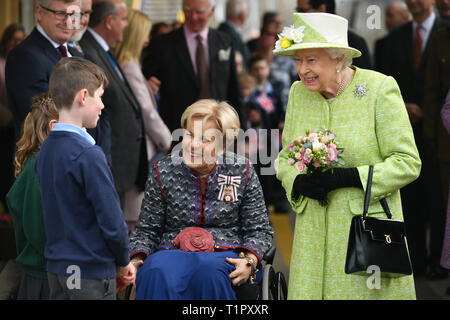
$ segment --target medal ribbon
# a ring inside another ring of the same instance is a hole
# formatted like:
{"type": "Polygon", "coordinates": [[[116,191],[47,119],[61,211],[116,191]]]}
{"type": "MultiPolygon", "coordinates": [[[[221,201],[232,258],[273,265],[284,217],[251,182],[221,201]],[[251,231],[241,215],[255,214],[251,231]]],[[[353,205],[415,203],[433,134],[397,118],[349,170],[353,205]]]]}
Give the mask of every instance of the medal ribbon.
{"type": "Polygon", "coordinates": [[[233,195],[233,201],[237,201],[237,191],[236,187],[240,186],[241,181],[241,177],[239,176],[227,176],[220,174],[219,173],[218,182],[218,183],[221,187],[218,199],[222,201],[224,201],[225,192],[225,188],[227,187],[231,187],[233,195]]]}

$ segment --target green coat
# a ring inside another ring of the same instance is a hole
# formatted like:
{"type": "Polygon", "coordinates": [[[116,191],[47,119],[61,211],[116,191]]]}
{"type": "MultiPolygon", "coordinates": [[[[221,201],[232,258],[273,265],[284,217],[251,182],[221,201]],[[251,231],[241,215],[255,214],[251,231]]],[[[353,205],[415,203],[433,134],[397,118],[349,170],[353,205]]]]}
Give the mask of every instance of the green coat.
{"type": "Polygon", "coordinates": [[[17,255],[16,261],[22,265],[24,273],[33,277],[41,279],[47,279],[46,262],[44,255],[46,236],[43,218],[43,213],[40,187],[35,169],[36,156],[32,156],[26,162],[22,170],[7,195],[7,202],[14,224],[17,255]]]}
{"type": "Polygon", "coordinates": [[[399,189],[410,183],[418,177],[421,164],[408,116],[398,85],[394,79],[373,71],[352,67],[356,71],[352,80],[340,96],[327,100],[317,92],[311,92],[300,82],[296,82],[291,86],[283,136],[283,148],[275,162],[278,180],[281,180],[293,209],[297,213],[290,266],[288,299],[416,299],[413,277],[409,276],[393,279],[381,278],[381,289],[370,289],[367,284],[369,276],[346,275],[344,270],[350,224],[353,216],[362,214],[364,190],[356,188],[339,188],[328,193],[328,207],[321,207],[318,201],[302,196],[297,199],[291,199],[293,184],[298,171],[287,163],[287,147],[298,135],[305,135],[306,130],[329,129],[337,135],[336,139],[345,149],[343,155],[345,163],[344,167],[357,167],[363,187],[366,187],[369,165],[374,165],[374,172],[369,214],[375,217],[386,217],[378,200],[386,197],[394,218],[403,220],[402,208],[399,189]],[[357,85],[365,87],[367,92],[359,96],[354,92],[357,85]]]}

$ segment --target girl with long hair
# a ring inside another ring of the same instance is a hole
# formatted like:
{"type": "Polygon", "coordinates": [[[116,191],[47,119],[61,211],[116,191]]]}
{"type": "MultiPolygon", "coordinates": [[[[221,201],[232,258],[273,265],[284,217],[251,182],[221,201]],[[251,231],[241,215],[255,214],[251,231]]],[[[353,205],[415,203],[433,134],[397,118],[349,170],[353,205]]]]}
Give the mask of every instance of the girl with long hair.
{"type": "Polygon", "coordinates": [[[25,120],[21,139],[17,143],[17,149],[14,160],[16,180],[7,195],[7,202],[14,224],[17,254],[16,261],[22,265],[23,274],[18,296],[18,300],[31,300],[48,299],[49,291],[44,253],[46,238],[43,217],[40,187],[34,167],[37,155],[42,144],[47,137],[54,125],[58,120],[58,112],[51,98],[48,93],[44,93],[35,99],[25,120]]]}

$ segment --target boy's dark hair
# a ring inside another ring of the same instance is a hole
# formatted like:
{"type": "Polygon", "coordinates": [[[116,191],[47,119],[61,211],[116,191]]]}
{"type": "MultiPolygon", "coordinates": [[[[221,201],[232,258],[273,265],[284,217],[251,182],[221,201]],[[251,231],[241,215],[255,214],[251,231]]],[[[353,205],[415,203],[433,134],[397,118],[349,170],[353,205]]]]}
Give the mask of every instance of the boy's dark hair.
{"type": "Polygon", "coordinates": [[[248,65],[250,70],[252,67],[254,63],[255,65],[255,63],[260,61],[263,60],[265,61],[265,58],[261,55],[256,55],[252,56],[250,60],[248,65]]]}
{"type": "Polygon", "coordinates": [[[105,72],[95,64],[88,60],[80,57],[72,57],[68,58],[62,58],[55,66],[51,74],[49,82],[49,92],[58,110],[65,108],[71,108],[76,94],[83,89],[87,89],[90,96],[94,95],[95,91],[101,87],[106,88],[109,82],[105,72]]]}

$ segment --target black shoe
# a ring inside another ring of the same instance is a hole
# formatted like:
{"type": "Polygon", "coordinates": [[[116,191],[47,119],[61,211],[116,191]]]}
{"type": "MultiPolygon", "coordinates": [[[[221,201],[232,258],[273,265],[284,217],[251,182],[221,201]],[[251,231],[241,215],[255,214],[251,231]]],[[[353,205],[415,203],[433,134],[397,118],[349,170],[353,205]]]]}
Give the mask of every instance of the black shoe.
{"type": "Polygon", "coordinates": [[[447,270],[438,265],[431,265],[428,270],[426,277],[427,280],[441,280],[447,278],[448,272],[447,270]]]}

